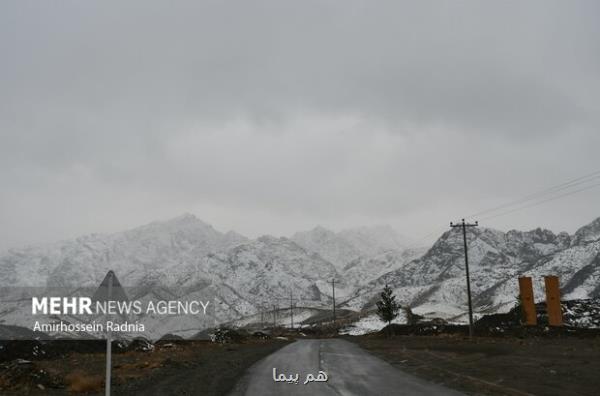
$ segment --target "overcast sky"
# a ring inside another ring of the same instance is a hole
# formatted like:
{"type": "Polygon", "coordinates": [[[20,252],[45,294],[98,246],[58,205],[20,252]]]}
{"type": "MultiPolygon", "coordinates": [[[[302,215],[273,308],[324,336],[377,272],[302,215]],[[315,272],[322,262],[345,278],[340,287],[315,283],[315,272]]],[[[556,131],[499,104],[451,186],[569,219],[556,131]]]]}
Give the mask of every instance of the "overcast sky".
{"type": "MultiPolygon", "coordinates": [[[[285,235],[320,224],[335,230],[351,226],[387,223],[414,239],[446,226],[449,221],[600,169],[600,3],[593,1],[404,2],[346,1],[113,1],[1,1],[0,5],[0,248],[69,238],[93,232],[112,232],[190,212],[221,230],[233,229],[251,237],[263,234],[285,235]]],[[[528,229],[539,226],[571,232],[600,215],[600,187],[485,222],[486,227],[528,229]]]]}

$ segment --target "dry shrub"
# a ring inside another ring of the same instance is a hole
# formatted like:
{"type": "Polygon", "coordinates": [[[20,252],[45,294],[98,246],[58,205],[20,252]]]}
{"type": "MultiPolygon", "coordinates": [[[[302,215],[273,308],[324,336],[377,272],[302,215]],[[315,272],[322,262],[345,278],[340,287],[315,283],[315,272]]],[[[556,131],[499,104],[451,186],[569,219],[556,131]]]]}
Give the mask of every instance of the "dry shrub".
{"type": "Polygon", "coordinates": [[[143,368],[150,369],[156,369],[161,367],[162,366],[162,362],[160,361],[153,361],[151,362],[144,362],[143,368]]]}
{"type": "Polygon", "coordinates": [[[79,370],[73,372],[69,374],[65,377],[65,381],[67,385],[69,391],[74,392],[94,392],[101,391],[104,386],[104,378],[99,375],[95,375],[87,374],[84,372],[79,370]]]}

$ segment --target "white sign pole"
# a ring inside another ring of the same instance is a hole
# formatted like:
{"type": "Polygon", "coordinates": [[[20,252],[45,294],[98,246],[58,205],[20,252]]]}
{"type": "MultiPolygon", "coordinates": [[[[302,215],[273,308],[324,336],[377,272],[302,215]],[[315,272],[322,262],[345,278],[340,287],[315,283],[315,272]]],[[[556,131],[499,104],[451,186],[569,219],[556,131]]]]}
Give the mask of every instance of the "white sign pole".
{"type": "MultiPolygon", "coordinates": [[[[107,330],[107,334],[106,357],[106,377],[105,392],[105,396],[110,396],[111,392],[110,387],[111,389],[111,361],[112,357],[111,338],[111,332],[107,330]]],[[[110,301],[112,292],[113,280],[112,270],[109,274],[108,285],[108,295],[107,300],[110,301]]]]}

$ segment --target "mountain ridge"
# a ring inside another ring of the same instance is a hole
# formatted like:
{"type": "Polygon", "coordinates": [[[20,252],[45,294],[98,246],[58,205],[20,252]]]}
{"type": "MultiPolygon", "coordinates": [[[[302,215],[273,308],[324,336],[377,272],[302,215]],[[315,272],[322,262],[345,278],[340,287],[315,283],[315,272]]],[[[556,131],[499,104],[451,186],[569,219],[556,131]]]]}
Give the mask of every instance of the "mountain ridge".
{"type": "MultiPolygon", "coordinates": [[[[114,234],[92,234],[54,244],[13,249],[0,256],[0,286],[81,287],[98,285],[109,270],[114,270],[123,284],[134,288],[140,297],[155,290],[171,290],[177,295],[210,291],[222,308],[218,320],[227,321],[251,315],[289,299],[290,290],[298,304],[309,307],[328,307],[332,304],[330,280],[335,278],[338,307],[356,310],[371,309],[374,298],[385,284],[390,284],[401,302],[414,308],[417,313],[456,318],[466,311],[462,234],[456,230],[445,231],[429,249],[411,249],[402,244],[401,238],[388,226],[360,228],[335,232],[319,227],[287,237],[262,236],[252,240],[234,231],[221,232],[189,213],[173,219],[155,222],[114,234]]],[[[467,231],[474,301],[477,312],[499,312],[514,304],[517,291],[516,278],[523,275],[534,275],[536,298],[543,298],[542,276],[550,274],[559,275],[566,298],[600,297],[600,217],[580,228],[572,235],[539,228],[528,231],[510,230],[506,232],[483,227],[472,228],[467,231]]]]}

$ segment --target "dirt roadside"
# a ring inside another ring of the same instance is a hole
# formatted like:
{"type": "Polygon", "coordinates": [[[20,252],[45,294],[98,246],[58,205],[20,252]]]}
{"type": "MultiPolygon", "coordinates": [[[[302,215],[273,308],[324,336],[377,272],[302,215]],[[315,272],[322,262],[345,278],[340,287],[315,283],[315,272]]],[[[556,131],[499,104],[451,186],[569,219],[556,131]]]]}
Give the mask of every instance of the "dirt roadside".
{"type": "Polygon", "coordinates": [[[416,336],[394,336],[390,338],[379,335],[347,338],[370,352],[382,358],[401,370],[470,394],[497,395],[598,395],[600,391],[600,337],[582,339],[574,337],[548,338],[515,338],[475,337],[472,341],[462,335],[416,336]]]}
{"type": "Polygon", "coordinates": [[[222,345],[219,350],[214,350],[210,353],[204,352],[195,358],[180,364],[169,365],[154,375],[147,376],[140,380],[127,382],[115,389],[115,395],[167,396],[172,395],[224,395],[231,391],[238,379],[242,377],[245,370],[257,361],[288,344],[288,342],[268,341],[243,344],[234,344],[222,345]]]}
{"type": "MultiPolygon", "coordinates": [[[[221,344],[206,342],[183,342],[163,345],[151,351],[131,351],[113,355],[113,395],[141,395],[145,396],[158,395],[223,395],[229,392],[247,368],[257,361],[289,343],[289,341],[271,340],[253,340],[248,342],[221,344]]],[[[12,362],[0,371],[0,395],[103,395],[104,385],[105,353],[80,353],[74,352],[58,358],[29,361],[25,364],[12,362]]]]}

